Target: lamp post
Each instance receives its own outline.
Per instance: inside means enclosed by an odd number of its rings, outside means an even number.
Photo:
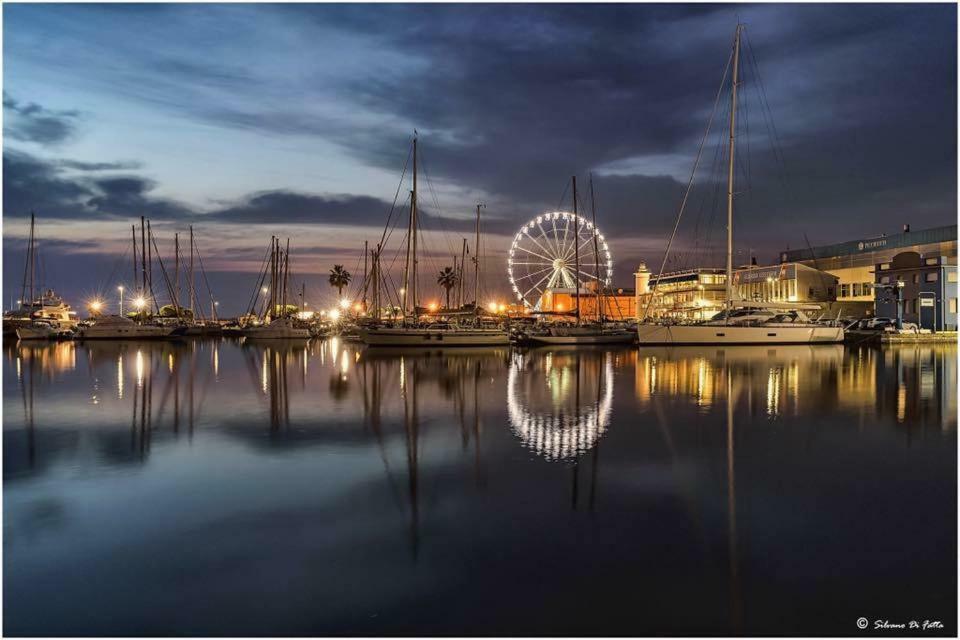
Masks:
[[[902,291],[905,285],[904,280],[898,280],[896,284],[896,327],[899,332],[903,329]]]
[[[124,287],[122,286],[118,286],[119,298],[119,315],[123,317],[123,299]]]

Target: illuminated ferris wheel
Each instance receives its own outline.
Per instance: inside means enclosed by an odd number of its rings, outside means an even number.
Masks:
[[[535,309],[539,308],[541,297],[546,289],[575,289],[579,280],[581,290],[590,291],[595,290],[598,278],[605,287],[610,285],[613,269],[612,257],[607,243],[597,227],[582,217],[568,212],[553,211],[536,217],[524,225],[514,237],[508,254],[507,271],[512,290],[518,302]],[[599,264],[599,279],[596,271]],[[579,270],[576,264],[579,256]]]

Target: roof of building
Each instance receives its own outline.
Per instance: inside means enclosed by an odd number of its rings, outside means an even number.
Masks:
[[[894,234],[810,248],[788,250],[781,252],[780,257],[781,262],[790,262],[869,253],[873,251],[953,241],[957,241],[957,224],[916,231],[910,231]]]

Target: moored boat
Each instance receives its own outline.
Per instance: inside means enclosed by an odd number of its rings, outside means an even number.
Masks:
[[[149,324],[139,324],[128,318],[114,315],[96,317],[90,324],[80,326],[77,331],[77,338],[82,340],[103,339],[154,339],[170,337],[182,333],[182,328]]]

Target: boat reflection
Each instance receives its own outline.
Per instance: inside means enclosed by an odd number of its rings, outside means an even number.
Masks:
[[[507,382],[507,403],[511,427],[529,449],[550,461],[572,460],[594,447],[609,425],[613,402],[613,354],[609,352],[587,351],[582,349],[556,350],[547,351],[537,350],[513,355]]]

